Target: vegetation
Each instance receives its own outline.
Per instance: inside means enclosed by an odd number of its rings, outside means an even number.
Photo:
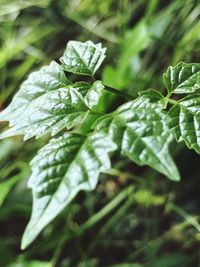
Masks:
[[[11,128],[5,123],[1,123],[2,131],[0,138],[10,137],[0,141],[0,222],[1,226],[0,249],[0,266],[62,266],[110,266],[155,267],[198,266],[200,257],[200,228],[198,210],[198,192],[197,179],[199,175],[198,165],[200,149],[199,140],[199,114],[200,64],[190,62],[199,62],[200,25],[199,20],[200,6],[197,1],[178,1],[166,2],[157,0],[145,1],[62,1],[0,1],[1,33],[0,65],[1,77],[0,120],[9,121]],[[38,239],[24,251],[20,250],[21,237],[31,212],[31,193],[26,187],[27,181],[33,192],[33,213],[22,240],[22,249],[26,248],[41,233]],[[24,135],[24,139],[29,140],[25,145],[19,134]],[[32,172],[29,166],[31,160]]]

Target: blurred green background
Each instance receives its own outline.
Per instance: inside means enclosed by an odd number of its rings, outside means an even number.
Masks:
[[[113,169],[107,174],[102,175],[95,192],[81,193],[60,216],[43,231],[38,240],[25,251],[20,251],[21,237],[31,213],[31,192],[25,187],[30,174],[29,163],[39,148],[47,142],[48,137],[37,140],[33,139],[25,143],[20,136],[0,141],[0,267],[105,267],[200,267],[200,168],[200,157],[180,144],[172,144],[171,151],[181,172],[182,182],[174,183],[147,167],[139,167],[125,159],[113,157]],[[58,60],[62,54],[68,41],[72,40],[100,42],[107,48],[107,58],[97,76],[106,84],[136,96],[139,91],[149,88],[155,88],[166,94],[162,81],[162,74],[168,66],[183,61],[188,62],[200,62],[200,2],[192,0],[92,0],[0,0],[0,111],[7,106],[23,81],[29,73],[48,63],[53,59]],[[114,109],[125,100],[108,93],[102,97],[101,109],[109,111]],[[1,123],[0,130],[7,127],[6,123]]]

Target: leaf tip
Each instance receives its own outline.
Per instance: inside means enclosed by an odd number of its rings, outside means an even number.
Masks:
[[[176,182],[180,182],[181,178],[180,174],[177,168],[175,167],[176,168],[169,178],[171,181]]]
[[[20,245],[21,250],[25,250],[29,245],[30,243],[25,234],[24,234],[21,241],[21,247]]]
[[[32,232],[30,227],[30,223],[29,223],[24,232],[22,238],[21,243],[21,247],[20,245],[21,250],[24,250],[37,238],[38,234],[39,233],[36,233]]]

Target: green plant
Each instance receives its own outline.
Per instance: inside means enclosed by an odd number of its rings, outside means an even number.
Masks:
[[[31,74],[21,86],[19,91],[14,97],[11,103],[0,115],[1,121],[9,121],[11,128],[0,135],[0,139],[18,134],[23,134],[25,140],[34,137],[38,138],[48,133],[54,136],[61,132],[59,136],[51,139],[49,143],[41,149],[31,163],[32,173],[28,186],[33,190],[33,207],[31,219],[25,231],[22,241],[22,249],[26,248],[38,235],[48,223],[52,221],[81,190],[95,190],[100,172],[107,172],[111,167],[109,155],[116,151],[140,165],[147,165],[158,171],[174,181],[180,181],[180,176],[176,166],[169,152],[169,145],[175,135],[177,142],[184,141],[188,147],[200,154],[200,96],[199,92],[200,86],[200,64],[192,64],[180,63],[174,67],[169,67],[164,76],[164,83],[168,91],[167,97],[154,89],[150,89],[139,93],[139,97],[135,99],[124,92],[107,86],[100,81],[96,81],[94,75],[104,59],[106,50],[99,44],[95,45],[90,41],[83,43],[74,41],[70,41],[61,59],[61,65],[53,61],[48,65]],[[129,99],[129,101],[107,115],[98,111],[98,104],[104,90]],[[65,71],[80,75],[85,75],[91,78],[90,82],[79,81],[72,83],[65,75]],[[189,94],[189,96],[176,100],[172,98],[172,94]],[[72,131],[63,134],[64,129]]]

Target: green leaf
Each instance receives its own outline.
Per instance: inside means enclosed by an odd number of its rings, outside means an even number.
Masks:
[[[21,179],[25,177],[25,173],[23,172],[20,173],[12,177],[11,178],[0,183],[0,193],[1,191],[0,198],[0,207],[1,207],[9,193],[16,183],[20,181]]]
[[[174,162],[169,153],[169,144],[172,140],[172,135],[169,130],[167,123],[167,119],[166,115],[162,110],[162,106],[150,102],[150,100],[145,97],[141,97],[133,101],[129,102],[120,107],[117,111],[114,112],[112,116],[107,115],[99,119],[94,126],[99,131],[103,131],[111,136],[120,149],[122,154],[128,157],[139,165],[148,165],[150,166],[159,172],[165,175],[170,179],[176,181],[180,180],[179,173]]]
[[[147,47],[151,40],[149,33],[148,25],[147,24],[145,19],[141,19],[131,30],[127,31],[126,32],[124,37],[122,41],[122,45],[121,50],[122,52],[119,59],[119,65],[117,70],[117,74],[122,77],[125,78],[126,72],[127,72],[127,68],[130,67],[132,61],[135,56],[137,55]]]
[[[54,135],[64,128],[70,129],[82,120],[88,110],[88,108],[84,102],[84,100],[80,93],[79,93],[72,87],[69,88],[60,88],[55,91],[50,91],[38,97],[31,102],[27,105],[25,110],[22,112],[13,120],[11,116],[11,123],[10,123],[12,127],[0,135],[0,139],[18,134],[24,134],[24,141],[34,136],[38,138],[47,133],[51,133],[51,135]]]
[[[148,98],[151,103],[157,103],[162,105],[163,107],[165,103],[165,97],[158,91],[154,89],[149,89],[147,90],[141,91],[137,94],[139,94],[139,96],[146,98]]]
[[[31,219],[25,231],[22,241],[22,248],[26,247],[33,241],[46,225],[54,219],[67,205],[77,194],[81,190],[93,190],[96,186],[100,172],[104,172],[110,168],[110,161],[108,155],[108,153],[115,150],[116,146],[108,136],[102,133],[96,133],[87,137],[79,134],[71,133],[67,133],[60,137],[51,140],[50,143],[41,149],[38,154],[31,163],[33,172],[29,181],[29,187],[31,187],[33,191],[33,207]]]
[[[66,71],[78,74],[93,76],[97,70],[99,68],[105,57],[106,48],[102,48],[102,47],[101,43],[97,44],[92,43],[94,42],[88,41],[84,43],[75,41],[69,41],[68,44],[63,56],[60,59],[63,65],[63,67]]]
[[[86,104],[90,109],[97,105],[99,101],[100,97],[101,97],[103,92],[104,86],[101,81],[97,81],[92,84],[91,84],[84,82],[78,82],[74,84],[73,83],[73,88],[80,92],[83,97]]]
[[[84,82],[80,81],[82,82],[77,82],[73,84],[73,88],[77,90],[83,97],[87,94],[88,90],[91,88],[91,84],[86,82]]]
[[[168,92],[172,92],[178,94],[187,93],[191,93],[195,92],[200,89],[200,63],[190,63],[188,64],[183,62],[179,62],[175,67],[170,66],[167,71],[163,76],[164,82],[165,85],[168,90]]]
[[[0,162],[2,162],[3,160],[7,160],[6,159],[17,147],[16,143],[12,140],[4,140],[0,142]]]
[[[96,81],[88,90],[84,98],[86,103],[86,104],[90,109],[98,104],[99,100],[102,95],[104,87],[104,86],[101,81]]]
[[[41,69],[30,74],[25,82],[23,82],[17,94],[14,96],[12,101],[8,107],[4,111],[0,113],[0,120],[6,121],[10,121],[11,125],[15,122],[15,118],[17,118],[19,114],[23,113],[29,103],[46,93],[50,91],[56,90],[69,84],[61,67],[53,60],[49,65],[42,67]]]
[[[128,87],[132,82],[134,75],[140,75],[134,70],[133,66],[135,66],[134,61],[143,50],[147,47],[151,40],[149,33],[149,28],[147,24],[145,19],[141,19],[131,30],[126,31],[122,39],[120,50],[118,54],[119,58],[117,67],[115,68],[111,65],[106,66],[103,71],[103,83],[112,87],[122,89]]]
[[[30,78],[28,78],[26,90],[24,84],[8,108],[9,112],[3,114],[3,119],[9,120],[11,128],[0,135],[0,139],[18,134],[24,134],[24,141],[34,136],[39,137],[50,132],[52,137],[64,128],[69,129],[80,123],[86,114],[87,111],[97,104],[104,88],[100,80],[90,84],[81,82],[66,86],[65,88],[57,88],[53,89],[52,83],[49,79],[50,84],[46,83],[45,91],[43,86],[37,87],[39,75],[38,73],[32,77],[31,80],[35,78],[36,87],[34,87],[34,83],[32,80],[31,88],[28,87]],[[48,85],[50,86],[50,90],[48,90]],[[42,84],[44,86],[44,79]],[[32,87],[34,91],[31,91]],[[61,86],[61,82],[59,86]]]
[[[189,96],[183,99],[173,106],[170,110],[168,114],[170,118],[170,120],[169,125],[172,130],[174,133],[176,138],[178,142],[184,141],[188,147],[188,148],[193,149],[198,153],[200,154],[200,94],[196,95]]]

